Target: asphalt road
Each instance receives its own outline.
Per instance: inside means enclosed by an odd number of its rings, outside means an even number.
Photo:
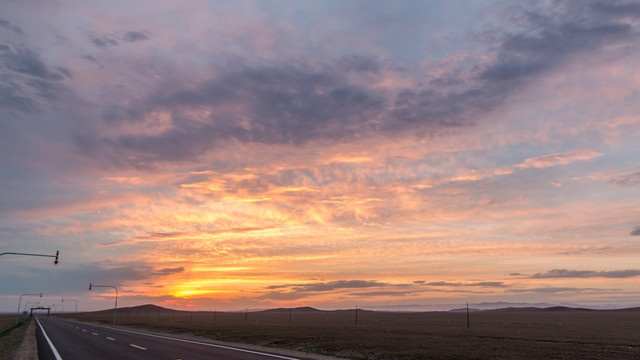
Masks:
[[[126,360],[156,359],[189,360],[210,359],[221,360],[295,360],[302,359],[224,346],[147,334],[120,329],[49,317],[38,316],[37,337],[39,360],[84,360],[88,359],[103,360],[111,359]]]

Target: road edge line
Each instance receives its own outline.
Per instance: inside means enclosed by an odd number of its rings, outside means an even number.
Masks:
[[[63,360],[57,351],[57,350],[50,340],[41,324],[36,315],[36,321],[42,332],[54,355],[56,359],[57,360]]]

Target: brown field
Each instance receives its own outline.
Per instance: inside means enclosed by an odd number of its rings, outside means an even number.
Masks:
[[[358,310],[357,325],[355,310],[322,311],[306,308],[273,310],[258,312],[193,312],[175,311],[148,305],[139,307],[118,309],[116,324],[178,335],[190,334],[214,340],[261,345],[353,359],[640,359],[640,308],[621,310],[593,310],[560,308],[538,309],[511,309],[471,312],[469,329],[465,312],[378,312]],[[78,314],[78,320],[112,324],[113,310]],[[74,314],[64,314],[70,319]]]
[[[0,360],[11,360],[13,352],[22,342],[26,328],[26,323],[22,323],[18,326],[16,326],[16,314],[0,314]]]

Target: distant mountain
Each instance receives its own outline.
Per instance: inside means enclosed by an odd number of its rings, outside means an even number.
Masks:
[[[300,313],[301,312],[309,313],[314,312],[321,312],[323,311],[312,307],[297,307],[295,308],[280,308],[270,309],[261,311],[259,312],[266,313],[287,312],[291,311],[294,312]]]
[[[602,307],[598,308],[589,308],[576,304],[567,304],[561,305],[545,303],[534,303],[484,302],[482,303],[470,304],[469,311],[474,312],[481,311],[522,312],[544,311],[551,312],[587,311],[602,310],[633,312],[640,312],[640,307],[634,307],[618,309],[606,308]],[[409,305],[373,306],[359,307],[359,311],[414,312],[442,311],[455,312],[467,312],[466,307],[456,304],[418,305]],[[151,304],[118,308],[118,312],[158,313],[175,312],[190,312],[190,310],[178,310],[166,308]],[[304,313],[325,312],[330,310],[322,310],[308,306],[306,307],[263,309],[249,309],[249,312],[274,313],[282,313],[291,311],[295,313]],[[104,309],[93,313],[112,313],[114,308]],[[353,311],[354,309],[331,310],[333,311]],[[228,312],[243,312],[247,309],[245,309]]]
[[[466,312],[467,310],[466,306],[465,308],[458,308],[449,310],[449,312]],[[470,312],[474,312],[483,311],[483,310],[475,308],[469,308],[468,311]]]
[[[640,312],[640,307],[631,307],[633,308],[616,309],[612,310],[612,311],[629,312]]]
[[[148,311],[155,312],[161,311],[159,312],[172,311],[177,311],[175,310],[166,308],[151,304],[144,304],[146,305],[141,305],[137,306],[129,307],[122,308],[122,310],[126,310],[142,312]]]

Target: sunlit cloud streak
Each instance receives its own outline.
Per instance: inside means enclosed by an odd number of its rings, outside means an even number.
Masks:
[[[523,169],[527,168],[544,168],[564,164],[568,164],[575,161],[584,160],[588,160],[603,154],[592,150],[576,150],[564,153],[546,155],[527,159],[522,163],[515,166],[519,168]]]
[[[538,273],[531,276],[531,278],[537,279],[550,278],[593,278],[597,277],[612,278],[626,278],[640,276],[640,270],[631,270],[609,271],[576,270],[555,269],[544,273]]]

